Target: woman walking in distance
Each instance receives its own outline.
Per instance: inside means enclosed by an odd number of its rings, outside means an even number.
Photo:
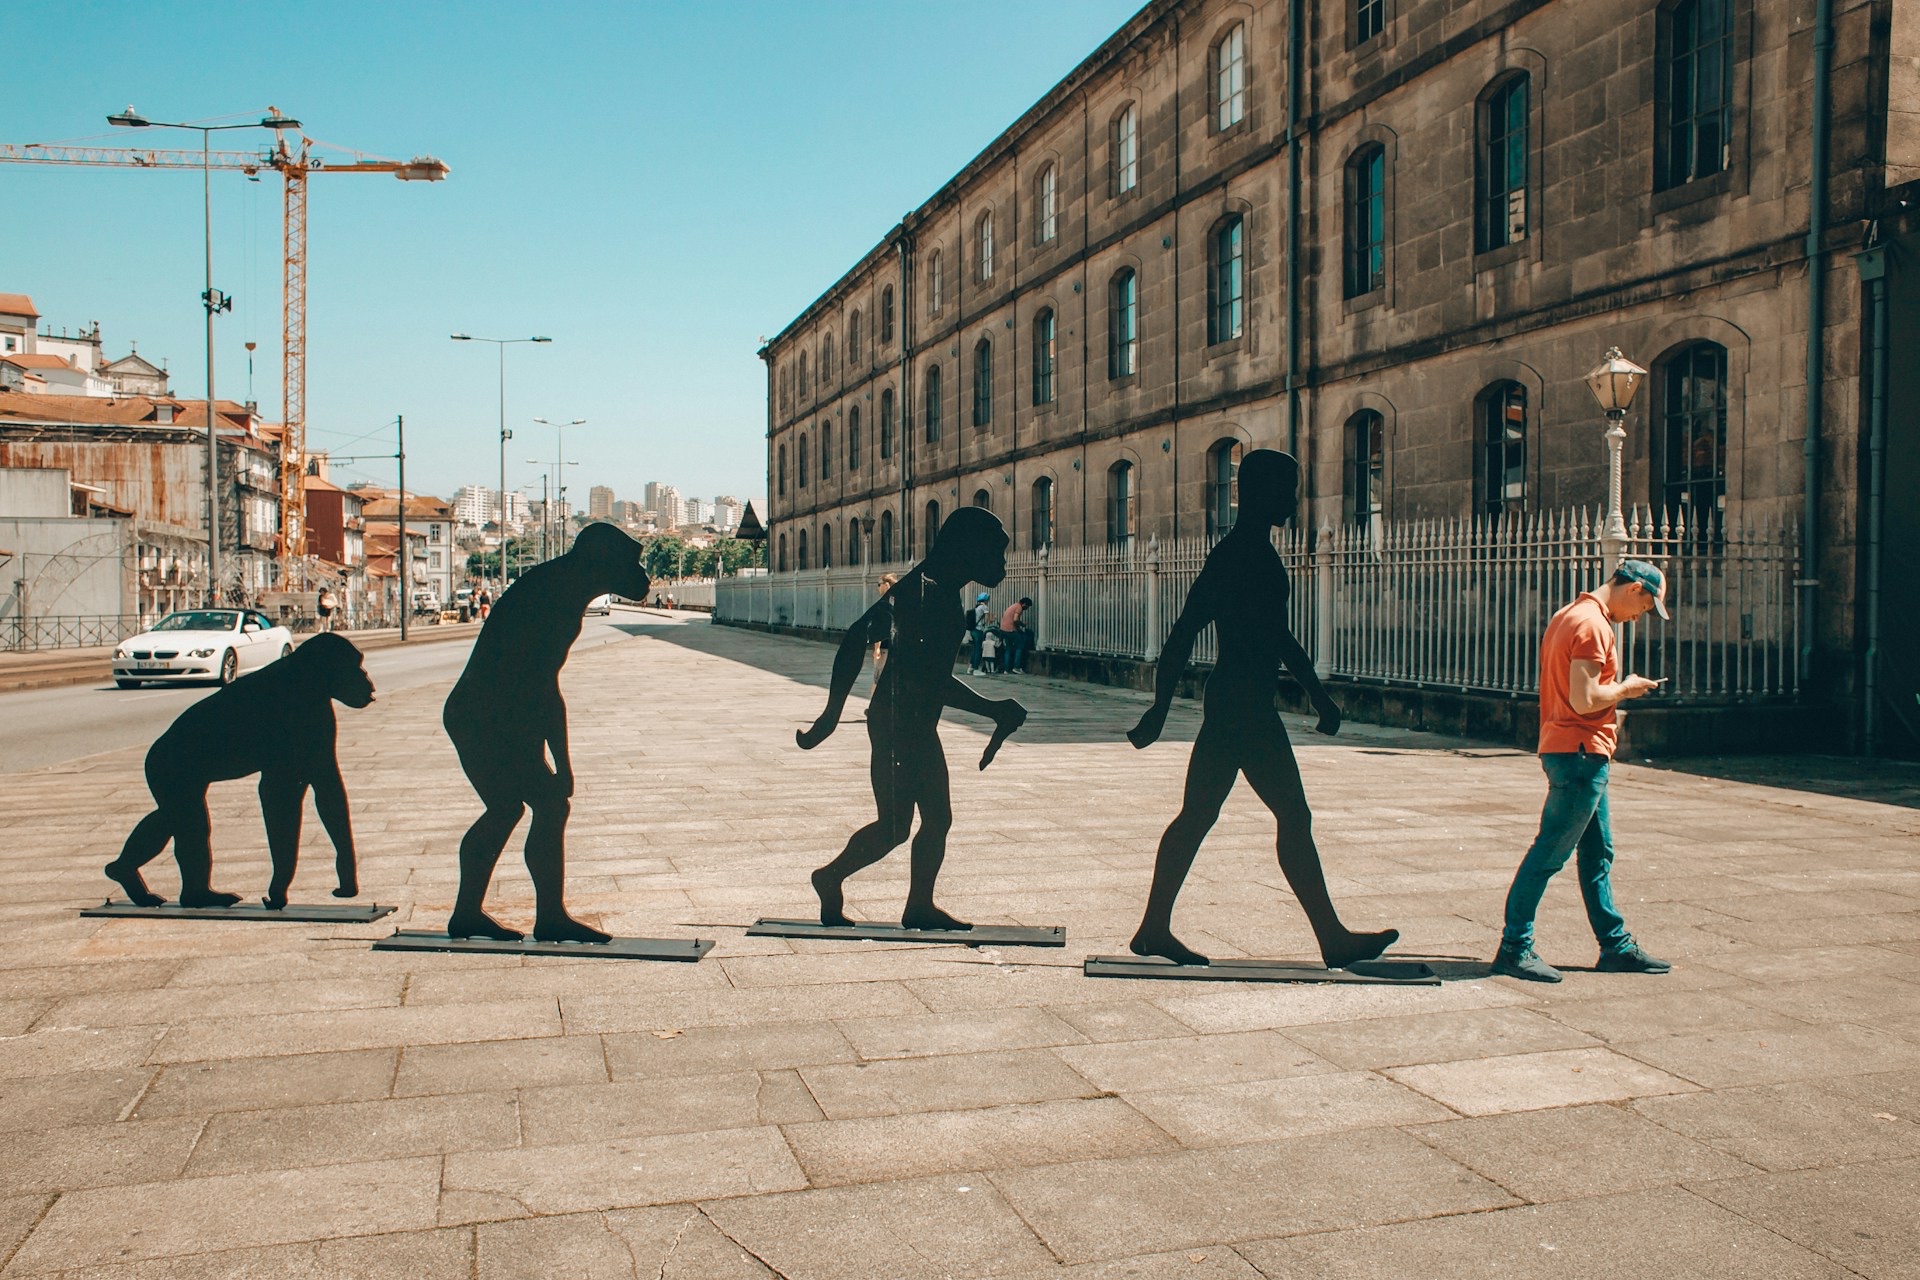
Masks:
[[[944,706],[992,718],[996,727],[979,764],[983,770],[1027,714],[1016,701],[986,699],[953,676],[953,664],[968,623],[960,591],[970,581],[992,588],[1005,578],[1008,538],[998,519],[982,507],[957,510],[940,529],[930,552],[848,630],[835,658],[827,706],[811,728],[796,735],[799,747],[811,750],[833,733],[870,645],[886,641],[888,656],[866,714],[871,750],[870,774],[878,818],[855,832],[839,856],[812,874],[824,926],[851,926],[844,912],[843,881],[856,872],[875,863],[907,840],[917,806],[922,824],[912,843],[909,891],[901,922],[908,929],[964,930],[972,927],[934,906],[933,894],[952,820],[948,771],[937,729]]]
[[[1207,965],[1208,958],[1180,943],[1169,927],[1174,903],[1202,842],[1241,773],[1278,820],[1278,864],[1309,918],[1327,967],[1336,968],[1379,957],[1399,936],[1396,930],[1356,934],[1343,926],[1331,902],[1311,828],[1311,815],[1287,732],[1275,706],[1281,663],[1308,693],[1319,716],[1318,731],[1331,735],[1341,726],[1341,710],[1326,693],[1288,623],[1289,578],[1269,535],[1296,512],[1298,465],[1292,456],[1269,449],[1246,453],[1239,471],[1238,521],[1210,553],[1166,641],[1157,669],[1155,701],[1127,737],[1139,749],[1159,738],[1175,690],[1198,634],[1210,623],[1216,625],[1219,656],[1205,689],[1204,718],[1190,758],[1182,808],[1160,841],[1148,904],[1130,950],[1187,965]]]

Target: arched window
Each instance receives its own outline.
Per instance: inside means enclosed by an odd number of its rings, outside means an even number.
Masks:
[[[1346,298],[1358,298],[1383,287],[1385,280],[1385,243],[1384,220],[1385,182],[1385,151],[1383,145],[1373,144],[1362,148],[1348,162],[1345,171],[1346,201],[1345,211],[1344,280]]]
[[[985,488],[979,488],[973,492],[971,505],[977,508],[991,510],[991,492]]]
[[[777,383],[777,392],[779,411],[783,416],[790,412],[791,398],[791,367],[782,367],[779,373]]]
[[[1384,489],[1384,420],[1378,412],[1364,410],[1353,415],[1345,425],[1345,439],[1343,443],[1343,518],[1346,523],[1365,527],[1378,534],[1382,517]]]
[[[1114,119],[1112,129],[1112,192],[1117,197],[1131,192],[1138,185],[1139,167],[1138,111],[1135,105],[1129,102]]]
[[[808,369],[807,355],[803,352],[799,358],[798,368],[799,396],[803,400],[809,396],[811,386]]]
[[[930,554],[940,527],[941,509],[938,500],[931,500],[926,503],[925,514],[924,554]]]
[[[883,564],[891,563],[894,558],[894,516],[890,510],[883,510],[879,520],[879,532],[878,561]]]
[[[862,316],[858,310],[853,310],[849,315],[846,345],[846,357],[849,370],[856,370],[861,365],[862,333]]]
[[[834,530],[831,523],[823,523],[820,529],[819,548],[820,568],[824,570],[833,568],[833,554]]]
[[[777,572],[788,573],[788,541],[787,536],[783,531],[778,538]]]
[[[1734,75],[1734,0],[1681,0],[1663,13],[1657,27],[1656,78],[1656,191],[1673,188],[1731,167]]]
[[[894,286],[888,285],[882,288],[879,330],[879,340],[883,343],[892,343],[894,330]]]
[[[830,478],[833,452],[832,424],[827,421],[822,421],[819,428],[820,478],[823,482]]]
[[[858,470],[863,446],[861,426],[861,416],[859,406],[849,407],[847,418],[847,468],[849,472]]]
[[[1043,308],[1034,318],[1032,332],[1032,402],[1036,405],[1050,404],[1055,400],[1055,314],[1051,308]]]
[[[943,309],[944,295],[944,267],[942,251],[936,249],[929,255],[928,270],[928,293],[930,314],[937,314]]]
[[[1237,519],[1236,477],[1243,452],[1243,444],[1238,439],[1222,439],[1211,447],[1207,456],[1206,483],[1206,514],[1208,535],[1214,537],[1222,536],[1232,529]]]
[[[1052,544],[1053,482],[1051,478],[1043,477],[1034,482],[1031,489],[1031,510],[1029,523],[1032,549],[1037,551]]]
[[[989,339],[982,337],[974,347],[973,372],[972,418],[974,427],[984,429],[991,425],[993,397],[993,373],[992,346]]]
[[[879,457],[884,461],[892,457],[895,423],[895,409],[894,392],[890,387],[881,393],[881,412],[879,434]]]
[[[806,488],[809,475],[809,457],[807,436],[803,433],[798,437],[797,450],[797,484],[799,488]]]
[[[1213,234],[1210,248],[1208,344],[1227,342],[1242,337],[1244,322],[1245,262],[1242,218],[1236,215],[1222,222]]]
[[[1519,383],[1508,381],[1489,386],[1479,397],[1479,464],[1476,469],[1478,511],[1489,516],[1522,512],[1527,506],[1528,407],[1526,389]]]
[[[777,450],[777,486],[779,496],[785,497],[787,492],[788,468],[787,447],[785,443],[781,443]]]
[[[1728,405],[1727,352],[1720,344],[1702,341],[1685,347],[1666,360],[1660,369],[1664,392],[1652,459],[1653,500],[1663,519],[1684,518],[1690,529],[1703,534],[1717,527],[1725,502]]]
[[[1528,234],[1529,121],[1530,77],[1523,71],[1497,82],[1479,105],[1480,144],[1478,148],[1479,175],[1478,248],[1483,252],[1523,240]]]
[[[1137,276],[1132,268],[1123,268],[1110,281],[1108,295],[1109,379],[1132,377],[1137,371],[1138,320],[1137,315]]]
[[[1357,46],[1381,34],[1385,26],[1386,0],[1351,0],[1351,44]]]
[[[1217,132],[1232,128],[1244,118],[1246,105],[1246,33],[1244,24],[1236,24],[1215,44],[1213,52],[1215,127]]]
[[[837,367],[834,340],[830,333],[823,338],[818,365],[818,372],[823,389],[829,386],[834,379]]]
[[[1055,164],[1048,163],[1041,171],[1036,181],[1034,195],[1036,244],[1044,245],[1054,240],[1058,233],[1057,176]]]
[[[849,567],[857,567],[862,561],[862,526],[858,517],[848,520],[846,539],[846,562]]]
[[[1130,544],[1135,528],[1134,500],[1131,462],[1123,460],[1112,465],[1107,472],[1107,541],[1112,546],[1124,548]]]
[[[979,279],[983,282],[991,279],[994,269],[994,231],[992,210],[988,210],[980,216],[976,224],[976,255]]]
[[[924,395],[924,430],[926,443],[936,444],[940,441],[942,424],[941,419],[942,400],[941,385],[941,367],[937,364],[931,364],[926,371]]]
[[[797,557],[796,566],[799,571],[807,571],[810,567],[808,549],[808,533],[804,528],[797,532]]]

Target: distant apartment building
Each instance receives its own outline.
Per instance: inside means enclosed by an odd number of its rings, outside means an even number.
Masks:
[[[729,530],[738,526],[743,508],[742,501],[729,495],[719,495],[714,499],[712,522],[717,529]]]
[[[615,492],[610,486],[596,485],[589,489],[588,515],[590,519],[598,520],[611,519],[615,500]]]
[[[418,548],[421,559],[414,576],[414,585],[432,590],[443,603],[451,599],[456,584],[465,580],[465,556],[454,542],[455,514],[451,505],[435,497],[408,494],[406,506],[406,525],[410,540],[417,530],[423,536]],[[370,532],[391,525],[397,536],[399,504],[395,497],[381,497],[365,503],[364,514]]]

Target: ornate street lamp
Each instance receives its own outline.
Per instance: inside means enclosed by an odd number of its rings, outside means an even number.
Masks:
[[[1628,536],[1621,508],[1622,472],[1622,449],[1626,436],[1623,421],[1647,370],[1626,359],[1618,347],[1609,347],[1602,363],[1589,372],[1584,379],[1609,422],[1605,435],[1608,452],[1608,495],[1603,541],[1609,571],[1623,560]]]

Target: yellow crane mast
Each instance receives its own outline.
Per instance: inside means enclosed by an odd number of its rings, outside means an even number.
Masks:
[[[313,153],[313,140],[303,136],[296,152],[282,136],[273,147],[251,152],[119,148],[30,144],[0,144],[0,162],[181,170],[220,169],[255,175],[267,168],[278,172],[284,180],[283,344],[284,357],[283,428],[280,475],[281,526],[278,550],[283,588],[292,588],[305,554],[304,502],[306,361],[307,181],[315,174],[354,173],[390,174],[403,181],[440,181],[451,172],[445,163],[427,156],[404,161],[357,156],[350,160],[336,160]]]

